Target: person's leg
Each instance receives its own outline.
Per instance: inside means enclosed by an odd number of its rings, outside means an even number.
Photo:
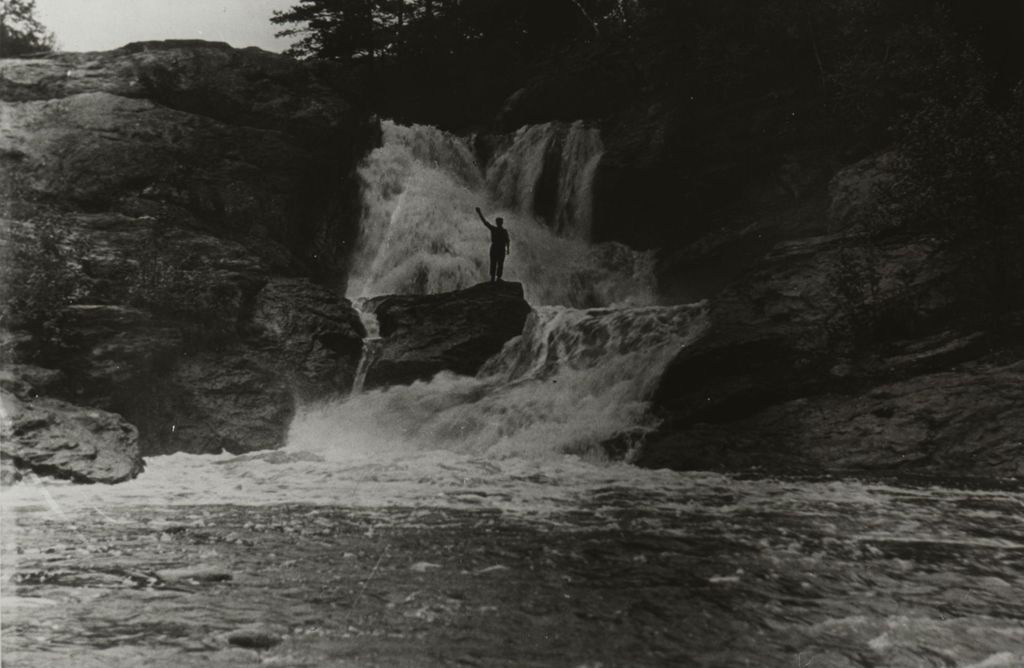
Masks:
[[[504,253],[499,254],[497,259],[496,276],[498,280],[501,280],[503,272],[504,257]]]
[[[490,281],[494,282],[498,279],[502,278],[502,264],[505,257],[502,253],[502,249],[498,248],[492,248],[490,251]]]

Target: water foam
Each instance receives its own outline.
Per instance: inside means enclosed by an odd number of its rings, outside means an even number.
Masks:
[[[655,426],[647,411],[647,400],[665,364],[684,345],[699,336],[707,319],[703,305],[580,310],[553,306],[538,308],[529,318],[523,335],[511,341],[472,378],[443,372],[428,381],[363,393],[340,405],[333,402],[303,408],[292,423],[288,450],[315,453],[333,461],[393,457],[404,453],[443,450],[492,458],[549,458],[572,454],[601,459],[608,441],[616,441],[622,449]]]

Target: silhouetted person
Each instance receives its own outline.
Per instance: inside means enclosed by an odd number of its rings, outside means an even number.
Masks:
[[[490,282],[501,280],[505,255],[510,254],[510,240],[508,232],[503,228],[503,218],[499,217],[495,219],[495,225],[491,225],[483,215],[479,206],[476,211],[484,225],[490,230],[491,235],[490,258]]]

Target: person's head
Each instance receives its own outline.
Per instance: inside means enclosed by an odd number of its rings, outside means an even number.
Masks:
[[[503,227],[503,218],[499,217],[496,218],[496,224],[498,228]]]

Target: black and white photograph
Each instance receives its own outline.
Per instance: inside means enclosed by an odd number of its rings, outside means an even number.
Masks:
[[[0,0],[0,667],[13,668],[1024,668],[1024,0]]]

